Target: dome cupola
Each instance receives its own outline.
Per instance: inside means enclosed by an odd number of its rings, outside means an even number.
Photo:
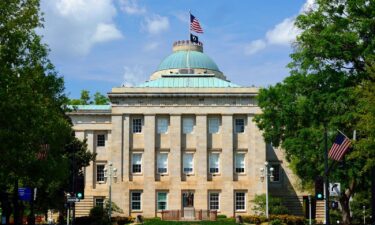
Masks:
[[[203,45],[201,42],[195,43],[188,41],[176,41],[173,45],[173,53],[165,58],[159,65],[156,72],[153,73],[150,79],[152,80],[157,79],[165,75],[187,75],[189,74],[197,76],[202,75],[213,75],[218,78],[222,79],[226,79],[223,73],[219,69],[216,63],[208,56],[203,52]]]

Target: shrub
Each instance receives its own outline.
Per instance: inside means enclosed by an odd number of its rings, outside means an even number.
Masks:
[[[95,220],[97,219],[101,219],[104,218],[106,213],[105,212],[103,208],[103,207],[96,206],[94,207],[90,210],[89,217],[90,217]]]
[[[305,219],[305,218],[300,216],[286,215],[271,215],[270,218],[270,220],[279,220],[288,225],[304,225]]]
[[[283,225],[282,221],[278,219],[274,219],[276,220],[273,220],[268,224],[273,225]]]
[[[128,224],[134,222],[134,218],[133,218],[129,216],[130,217],[124,217],[119,216],[111,218],[111,221],[114,222],[116,223],[114,224],[121,225]]]
[[[102,207],[93,207],[90,211],[90,216],[89,216],[91,220],[91,225],[106,225],[110,224],[107,213],[105,211]]]
[[[224,219],[228,217],[225,215],[217,215],[218,220],[219,219]]]
[[[297,225],[304,225],[305,223],[305,218],[300,216],[286,215],[270,215],[270,218],[269,218],[271,222],[270,224],[274,221],[276,221],[274,225],[278,224]],[[257,215],[251,215],[247,216],[242,216],[244,222],[248,223],[255,224],[259,225],[260,224],[268,221],[266,217]],[[280,221],[281,223],[277,222]]]
[[[75,220],[75,224],[78,225],[84,225],[91,224],[92,222],[92,218],[88,216],[84,216],[86,217],[77,217]]]
[[[244,222],[254,224],[260,224],[267,221],[267,218],[263,216],[255,215],[251,215],[249,216],[242,216]]]
[[[282,200],[281,198],[269,196],[269,214],[274,214],[279,215],[284,214],[288,214],[288,210],[287,207],[282,204]],[[254,205],[253,210],[257,213],[255,214],[264,215],[265,215],[266,205],[266,195],[264,194],[260,194],[262,195],[255,195],[254,200],[251,201],[255,204]]]

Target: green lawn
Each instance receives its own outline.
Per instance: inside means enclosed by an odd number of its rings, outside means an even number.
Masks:
[[[162,221],[159,219],[147,219],[144,224],[147,225],[188,225],[236,225],[235,220],[233,219],[218,219],[218,221],[204,221],[188,222],[170,221]]]

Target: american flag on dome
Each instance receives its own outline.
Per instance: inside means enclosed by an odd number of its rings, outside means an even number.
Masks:
[[[203,29],[202,29],[198,20],[191,14],[190,15],[190,30],[195,32],[198,33],[203,33]]]
[[[341,133],[339,133],[336,137],[336,138],[330,150],[328,155],[329,157],[330,158],[337,161],[340,161],[348,150],[350,149],[351,143],[350,139]]]

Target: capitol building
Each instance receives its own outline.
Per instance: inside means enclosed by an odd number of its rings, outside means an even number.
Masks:
[[[96,160],[85,168],[85,198],[76,204],[76,216],[87,216],[92,206],[103,205],[109,197],[109,186],[108,171],[111,167],[115,173],[111,183],[111,200],[123,211],[122,215],[151,217],[160,216],[163,210],[181,210],[187,218],[189,210],[211,210],[229,216],[254,214],[254,196],[266,193],[266,183],[260,169],[265,167],[265,162],[274,170],[268,186],[269,193],[274,196],[280,196],[292,214],[303,215],[304,196],[298,189],[299,181],[289,168],[282,151],[274,148],[265,142],[260,131],[253,120],[255,115],[262,113],[257,103],[258,88],[231,83],[218,66],[203,50],[203,44],[186,41],[178,41],[173,44],[173,52],[164,59],[146,82],[133,87],[114,87],[108,94],[110,105],[93,105],[77,106],[76,110],[69,113],[74,125],[76,136],[80,139],[87,139],[89,150],[97,154]]]

